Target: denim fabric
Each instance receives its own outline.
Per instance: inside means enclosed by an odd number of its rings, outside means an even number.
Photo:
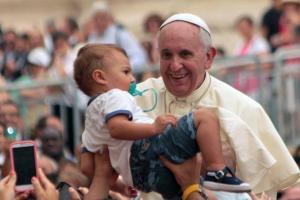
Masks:
[[[133,181],[134,186],[138,189],[145,192],[155,191],[161,194],[166,199],[180,199],[182,193],[179,186],[176,182],[175,178],[171,172],[165,167],[159,159],[159,155],[164,155],[166,158],[175,163],[181,163],[187,159],[192,157],[199,151],[196,140],[196,130],[193,118],[193,114],[191,113],[182,117],[178,121],[176,127],[168,126],[162,134],[148,138],[135,141],[131,149],[131,153],[130,162]]]

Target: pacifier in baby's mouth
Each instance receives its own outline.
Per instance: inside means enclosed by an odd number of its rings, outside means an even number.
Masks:
[[[142,96],[142,92],[138,91],[136,88],[136,82],[131,82],[129,88],[128,92],[133,96]]]
[[[137,90],[136,87],[136,82],[131,82],[130,85],[128,92],[133,96],[142,96],[145,92],[150,91],[152,92],[153,105],[150,109],[145,109],[142,111],[146,112],[149,112],[155,109],[156,105],[157,105],[158,97],[156,90],[153,88],[149,88],[142,91]]]

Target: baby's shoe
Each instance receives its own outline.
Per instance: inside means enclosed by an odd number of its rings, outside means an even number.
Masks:
[[[238,192],[250,192],[251,190],[249,183],[245,183],[235,176],[233,172],[226,166],[223,170],[215,171],[208,171],[206,174],[204,181],[204,187],[211,190],[219,191]]]

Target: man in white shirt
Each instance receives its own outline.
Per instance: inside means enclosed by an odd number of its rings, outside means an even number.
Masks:
[[[191,14],[184,13],[174,15],[169,18],[162,24],[159,35],[160,69],[162,77],[157,79],[152,78],[138,85],[140,90],[151,88],[157,90],[158,102],[151,101],[151,95],[146,94],[137,98],[139,104],[143,109],[152,108],[154,103],[157,106],[148,114],[154,118],[159,114],[170,113],[174,115],[181,116],[201,106],[210,108],[218,114],[220,122],[223,151],[225,155],[231,154],[230,159],[226,160],[232,164],[226,164],[236,168],[237,175],[250,184],[254,193],[259,194],[265,191],[272,199],[276,199],[277,191],[296,183],[300,175],[299,170],[293,159],[272,123],[260,104],[223,82],[211,76],[208,72],[212,64],[216,51],[212,44],[210,31],[206,23],[200,18]],[[251,199],[246,193],[236,193],[214,192],[218,199],[227,200],[240,200]],[[159,195],[145,195],[143,199],[160,199]],[[234,156],[232,152],[237,153]]]
[[[95,31],[90,34],[88,38],[88,43],[102,43],[107,44],[109,43],[117,45],[125,50],[129,58],[130,63],[134,73],[139,73],[144,71],[146,63],[146,55],[142,47],[139,42],[126,28],[121,25],[117,24],[114,20],[112,15],[109,10],[106,4],[102,2],[96,2],[93,6],[93,19],[95,26]]]
[[[214,58],[216,51],[211,42],[211,34],[207,25],[203,20],[196,16],[191,14],[184,13],[182,14],[176,14],[167,19],[161,26],[159,38],[160,66],[160,70],[162,78],[154,79],[150,79],[140,84],[139,89],[153,88],[157,91],[159,100],[155,109],[149,113],[153,117],[163,113],[170,113],[181,116],[195,109],[200,106],[205,106],[210,107],[216,111],[219,116],[222,130],[221,135],[224,152],[229,152],[233,149],[237,152],[236,159],[237,174],[242,176],[242,178],[252,186],[254,192],[258,194],[265,191],[272,199],[276,199],[277,191],[293,184],[299,179],[299,170],[297,166],[268,116],[259,104],[245,95],[219,80],[213,77],[207,72],[210,68]],[[138,104],[145,108],[151,107],[153,103],[148,96],[138,98]],[[248,199],[244,196],[230,196],[215,192],[220,199]],[[258,149],[256,143],[262,143],[265,149]],[[230,144],[229,141],[236,141]]]

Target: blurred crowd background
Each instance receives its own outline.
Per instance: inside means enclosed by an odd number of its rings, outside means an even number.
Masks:
[[[157,50],[156,34],[165,18],[176,12],[190,12],[203,18],[208,24],[212,31],[213,42],[217,48],[217,55],[211,73],[261,103],[271,117],[276,127],[293,154],[296,161],[300,164],[300,155],[299,150],[300,136],[300,57],[300,0],[200,0],[151,0],[113,0],[107,1],[55,0],[0,0],[0,161],[1,177],[9,172],[8,145],[11,140],[31,139],[36,140],[39,147],[41,164],[44,171],[53,182],[64,180],[76,186],[88,184],[88,180],[77,167],[81,133],[84,127],[84,112],[88,98],[78,91],[72,79],[73,65],[78,50],[82,45],[93,42],[117,44],[126,50],[136,78],[139,82],[151,77],[159,77],[159,56]]]
[[[254,1],[240,0],[189,0],[188,3],[184,0],[165,0],[161,1],[157,0],[107,0],[111,11],[116,20],[126,26],[137,38],[141,39],[146,36],[142,26],[145,19],[150,13],[154,12],[166,17],[173,13],[180,12],[189,12],[201,16],[209,25],[213,32],[214,43],[219,45],[224,45],[228,52],[232,52],[232,47],[235,43],[238,35],[234,29],[234,22],[241,14],[250,14],[258,25],[262,14],[270,5],[272,0],[252,0]],[[44,29],[46,22],[50,19],[58,21],[67,16],[74,16],[79,24],[82,25],[88,21],[91,15],[93,4],[96,0],[45,0],[41,1],[35,0],[0,0],[0,22],[3,27],[13,27],[19,30],[24,30],[29,29],[34,26]]]

